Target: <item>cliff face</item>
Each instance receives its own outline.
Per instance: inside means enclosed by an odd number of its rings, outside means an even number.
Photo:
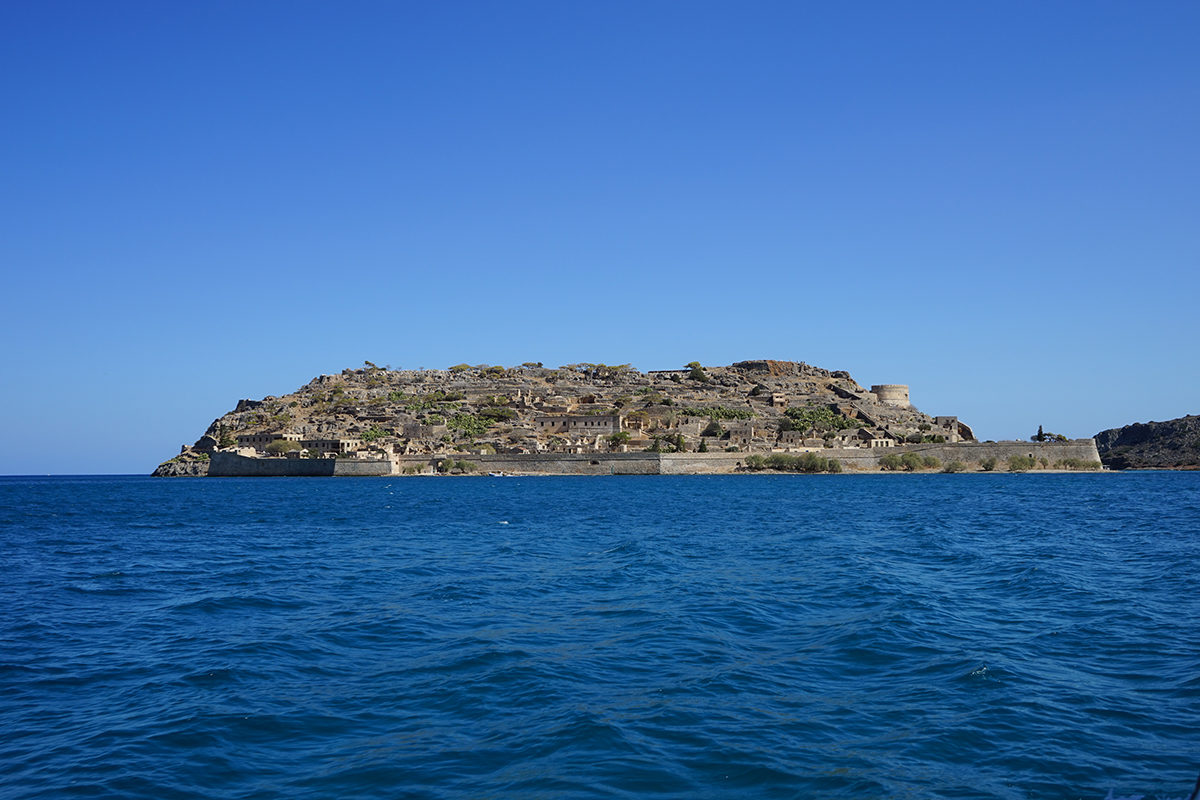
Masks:
[[[173,459],[159,465],[152,473],[152,477],[202,477],[208,475],[209,465],[209,459]]]
[[[1119,428],[1102,431],[1094,436],[1103,463],[1113,469],[1200,468],[1200,416],[1188,415],[1182,418],[1161,422],[1137,423]]]
[[[220,449],[250,448],[310,456],[369,452],[382,457],[459,452],[514,454],[643,451],[667,452],[724,451],[754,452],[794,446],[857,446],[873,440],[948,442],[973,440],[970,428],[951,417],[934,419],[907,404],[906,386],[903,401],[864,389],[847,372],[826,370],[799,362],[760,360],[721,366],[690,365],[682,369],[642,373],[626,365],[574,364],[552,369],[532,362],[516,367],[458,365],[447,370],[394,370],[373,366],[320,376],[291,394],[244,401],[209,425],[203,437],[155,474],[196,474],[201,467],[180,465]]]

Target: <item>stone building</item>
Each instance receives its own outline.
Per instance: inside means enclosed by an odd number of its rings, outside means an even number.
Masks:
[[[356,439],[315,439],[305,439],[301,441],[301,446],[311,452],[323,454],[330,453],[347,454],[358,450],[361,445],[361,441]]]
[[[277,440],[292,441],[300,442],[301,438],[300,434],[275,432],[239,434],[237,438],[238,448],[252,448],[257,451],[265,451],[268,445]]]
[[[623,420],[622,415],[614,414],[612,415],[543,415],[534,418],[534,429],[539,434],[553,434],[579,436],[607,435],[620,432]]]

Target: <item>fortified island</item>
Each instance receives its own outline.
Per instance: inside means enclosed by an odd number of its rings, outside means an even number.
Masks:
[[[513,367],[461,364],[445,370],[396,370],[371,364],[318,377],[292,394],[240,401],[234,410],[213,421],[201,438],[153,471],[156,476],[365,476],[437,474],[697,474],[767,470],[815,472],[902,470],[970,471],[1101,468],[1095,441],[1045,436],[1046,441],[978,442],[969,426],[954,416],[929,416],[910,404],[908,385],[891,384],[860,386],[847,372],[822,369],[802,362],[752,360],[713,368],[694,362],[680,369],[640,372],[628,366],[582,363],[550,368],[532,362]]]

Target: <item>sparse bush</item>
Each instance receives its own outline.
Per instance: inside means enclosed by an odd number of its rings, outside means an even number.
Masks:
[[[518,415],[514,409],[498,406],[490,406],[479,410],[479,416],[488,419],[498,422],[508,421],[516,419]]]
[[[791,420],[793,429],[802,430],[831,431],[861,427],[863,422],[848,418],[825,406],[808,406],[806,407],[788,408],[784,413],[787,418]]]
[[[362,433],[359,437],[362,442],[369,443],[377,440],[389,435],[389,432],[377,426],[373,425],[372,427]]]
[[[922,464],[925,469],[935,469],[941,467],[941,460],[935,456],[929,455],[922,456]]]
[[[453,373],[459,373],[471,369],[470,365],[465,363],[461,363],[450,367],[449,371]]]
[[[706,417],[712,420],[735,419],[752,419],[755,415],[750,409],[732,408],[721,406],[711,407],[680,407],[678,412],[682,415],[701,417]]]
[[[756,454],[746,457],[745,465],[748,469],[755,470],[769,469],[778,471],[811,473],[824,472],[838,473],[842,471],[842,464],[836,459],[823,457],[810,452],[797,455],[775,453],[765,457]]]
[[[1029,470],[1034,468],[1036,464],[1036,460],[1031,456],[1014,455],[1008,458],[1008,470],[1011,472],[1020,472]]]
[[[464,436],[472,439],[485,433],[492,423],[491,419],[483,418],[472,414],[460,413],[449,418],[446,423],[450,429],[458,431]]]
[[[1099,462],[1087,461],[1073,457],[1069,457],[1056,462],[1056,467],[1061,469],[1078,470],[1100,470],[1103,465]]]
[[[894,453],[890,453],[883,456],[879,460],[879,465],[882,470],[891,471],[897,471],[901,469],[903,465],[900,456]]]
[[[983,471],[993,471],[997,465],[997,459],[994,457],[986,457],[980,461],[980,466]]]
[[[947,473],[958,473],[964,471],[966,465],[961,461],[957,460],[953,460],[944,465],[942,472]]]

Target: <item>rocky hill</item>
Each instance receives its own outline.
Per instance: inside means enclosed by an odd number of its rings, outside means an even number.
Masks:
[[[891,385],[863,388],[847,372],[826,370],[799,362],[757,360],[710,368],[694,363],[680,369],[642,373],[626,365],[579,363],[550,369],[536,362],[513,367],[457,365],[446,370],[392,370],[371,365],[318,377],[291,394],[240,401],[234,409],[213,421],[202,437],[156,470],[156,475],[204,474],[207,455],[221,448],[250,454],[313,457],[472,452],[477,453],[616,452],[636,450],[766,452],[788,446],[855,445],[890,439],[895,443],[973,441],[973,432],[954,417],[930,417],[909,405],[906,386]]]
[[[1102,431],[1094,436],[1103,463],[1111,469],[1200,469],[1200,416],[1188,415],[1182,418],[1161,422],[1135,423],[1124,427]]]

